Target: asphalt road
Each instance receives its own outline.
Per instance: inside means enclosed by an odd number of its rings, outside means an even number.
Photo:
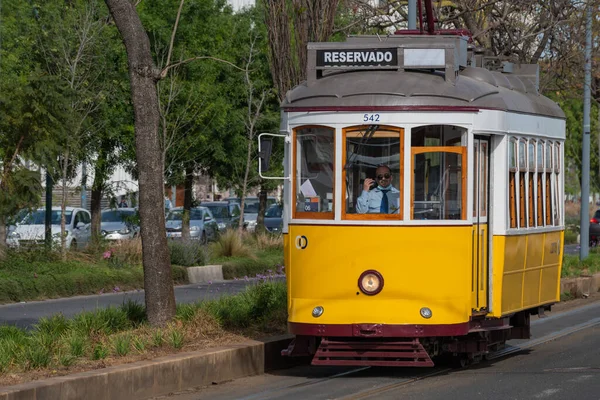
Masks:
[[[29,328],[41,318],[61,313],[67,317],[71,317],[83,311],[90,311],[111,306],[119,306],[128,300],[144,303],[144,290],[127,292],[110,293],[88,296],[80,296],[51,300],[18,303],[16,304],[0,305],[0,325],[13,325],[24,328]],[[204,300],[215,299],[225,295],[229,295],[241,292],[248,286],[257,283],[257,279],[216,282],[211,284],[194,284],[175,287],[176,303],[191,303]]]
[[[169,396],[171,400],[232,399],[248,400],[361,399],[445,400],[452,399],[502,400],[509,399],[596,399],[600,399],[600,302],[532,321],[532,339],[509,342],[509,348],[513,353],[460,370],[439,366],[432,368],[343,368],[303,366],[254,377],[247,378]]]

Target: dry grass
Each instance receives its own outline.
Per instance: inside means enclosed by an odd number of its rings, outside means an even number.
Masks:
[[[248,257],[253,258],[254,256],[251,248],[246,243],[245,237],[247,233],[242,233],[238,230],[233,229],[229,229],[219,237],[218,241],[211,246],[213,256],[218,257]]]
[[[260,250],[283,249],[283,235],[279,234],[275,235],[267,233],[260,233],[255,236],[256,243],[256,247]]]

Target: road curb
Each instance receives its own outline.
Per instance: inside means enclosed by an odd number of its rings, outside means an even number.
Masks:
[[[222,265],[208,265],[202,266],[190,267],[186,268],[188,276],[188,279],[191,284],[211,282],[222,281],[224,280],[222,268]]]
[[[250,340],[239,344],[192,352],[171,355],[151,360],[138,362],[36,381],[0,388],[0,400],[77,400],[85,398],[87,400],[140,400],[165,395],[190,388],[204,386],[249,376],[262,374],[266,371],[292,366],[287,360],[277,356],[291,341],[291,334],[259,341]]]
[[[588,297],[592,293],[600,291],[600,273],[596,273],[588,276],[583,276],[575,278],[565,278],[561,279],[560,293],[568,293],[577,298]]]

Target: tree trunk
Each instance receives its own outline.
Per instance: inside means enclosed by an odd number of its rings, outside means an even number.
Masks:
[[[1,261],[5,258],[6,252],[6,241],[7,237],[6,222],[6,218],[4,215],[0,215],[0,261]]]
[[[265,233],[265,227],[264,222],[265,214],[267,207],[267,191],[262,186],[258,196],[259,200],[258,216],[257,217],[256,233]]]
[[[66,259],[66,239],[65,235],[66,231],[66,204],[67,188],[66,190],[67,182],[68,165],[69,155],[69,151],[68,150],[63,154],[63,158],[61,168],[62,181],[61,194],[61,205],[60,240],[60,248],[61,258],[64,262]],[[74,214],[70,217],[75,218]]]
[[[101,237],[101,209],[102,189],[96,185],[96,177],[95,177],[93,186],[91,192],[91,229],[92,239],[93,243],[97,243]]]
[[[187,166],[185,170],[184,195],[184,216],[182,222],[182,240],[190,240],[190,228],[189,224],[192,204],[192,198],[193,174],[194,170],[192,166]]]
[[[157,82],[160,74],[153,64],[149,40],[133,4],[130,0],[105,0],[126,47],[135,120],[136,155],[139,173],[139,210],[140,214],[146,311],[151,326],[165,326],[175,315],[175,301],[169,252],[167,244],[165,225],[164,198],[163,162],[159,139],[159,111],[157,91]]]

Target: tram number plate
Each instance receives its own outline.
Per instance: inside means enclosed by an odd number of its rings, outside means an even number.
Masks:
[[[380,120],[380,114],[364,114],[363,117],[363,122],[379,122]]]

